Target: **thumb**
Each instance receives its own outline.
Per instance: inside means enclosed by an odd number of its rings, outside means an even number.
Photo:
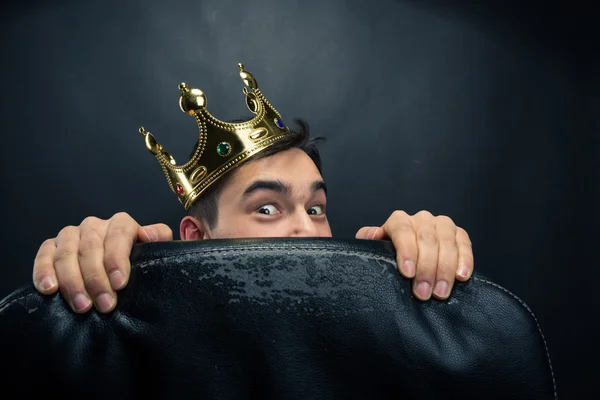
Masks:
[[[171,229],[165,224],[159,223],[160,224],[155,224],[143,226],[138,229],[138,241],[143,243],[148,242],[169,241],[173,240],[173,234]]]
[[[382,240],[384,237],[384,231],[382,228],[374,226],[367,226],[360,228],[356,235],[356,239],[373,240]]]

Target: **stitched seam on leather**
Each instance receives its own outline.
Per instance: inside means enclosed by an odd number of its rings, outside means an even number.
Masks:
[[[14,303],[19,301],[30,297],[36,293],[31,293],[24,296],[19,297],[15,299],[14,299],[8,303],[0,305],[0,316],[3,315],[4,311],[8,309]]]
[[[505,288],[495,283],[481,278],[473,277],[473,279],[481,282],[486,283],[500,289],[511,296],[515,299],[529,312],[535,323],[538,331],[542,339],[545,349],[546,354],[550,369],[553,384],[554,398],[557,399],[556,383],[552,365],[550,356],[547,344],[543,333],[537,319],[532,311],[524,301],[514,294]]]

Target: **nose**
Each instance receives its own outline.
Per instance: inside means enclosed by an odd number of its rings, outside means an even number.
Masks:
[[[300,211],[295,213],[291,218],[290,225],[291,231],[289,237],[314,237],[319,236],[317,227],[314,222],[304,209]]]

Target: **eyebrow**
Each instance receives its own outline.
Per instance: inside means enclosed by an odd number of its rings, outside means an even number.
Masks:
[[[311,184],[311,189],[313,194],[314,193],[320,190],[323,190],[326,196],[327,194],[327,186],[325,182],[321,180],[322,181],[316,181]]]
[[[291,194],[292,190],[290,185],[279,180],[257,180],[247,187],[242,196],[242,198],[246,198],[256,191],[261,190],[268,190],[279,193],[284,194],[289,196]],[[324,181],[321,180],[312,182],[311,186],[311,190],[313,194],[322,189],[327,195],[327,187]]]

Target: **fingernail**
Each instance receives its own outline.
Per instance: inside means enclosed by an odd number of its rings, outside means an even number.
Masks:
[[[415,289],[415,293],[417,297],[423,300],[429,299],[431,295],[431,286],[428,281],[423,281],[418,283]]]
[[[107,312],[108,311],[113,307],[114,303],[114,297],[107,293],[104,293],[96,297],[96,305],[99,311],[103,312]]]
[[[144,228],[144,230],[150,239],[155,242],[158,241],[158,234],[155,228]]]
[[[123,286],[125,282],[125,278],[122,272],[118,270],[114,270],[110,275],[109,278],[111,285],[111,287],[115,290],[121,289]]]
[[[73,301],[73,306],[74,310],[78,312],[84,310],[90,306],[91,302],[89,298],[83,294],[79,293],[74,296]]]
[[[468,274],[468,268],[464,265],[460,265],[457,272],[458,275],[464,278],[467,278]]]
[[[414,276],[415,274],[416,268],[414,262],[408,260],[403,263],[402,269],[404,273],[405,276],[410,278]]]
[[[52,276],[46,276],[41,282],[41,286],[45,291],[49,290],[53,288],[57,285],[56,279]]]
[[[435,295],[441,298],[446,298],[448,295],[449,286],[447,282],[442,280],[437,282],[435,287],[434,290]]]

